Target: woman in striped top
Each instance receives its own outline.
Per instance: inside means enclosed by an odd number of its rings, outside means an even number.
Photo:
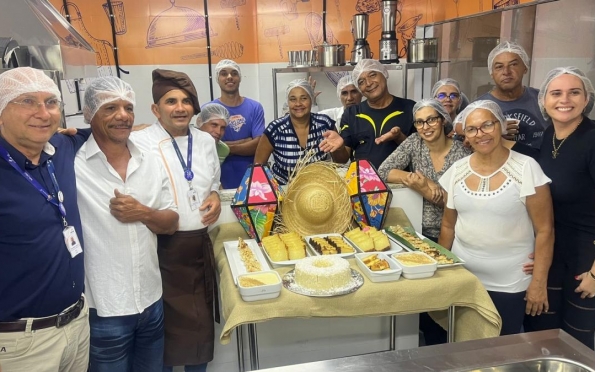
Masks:
[[[315,151],[309,162],[330,160],[328,154],[319,149],[319,145],[324,140],[323,133],[329,130],[335,130],[335,122],[326,115],[311,112],[312,103],[314,95],[311,85],[304,78],[291,81],[286,90],[289,109],[289,114],[268,124],[259,142],[255,156],[255,164],[265,164],[272,153],[274,161],[272,168],[275,179],[282,185],[286,184],[298,160],[311,150]],[[331,153],[332,160],[343,163],[349,161],[347,157],[336,156]]]

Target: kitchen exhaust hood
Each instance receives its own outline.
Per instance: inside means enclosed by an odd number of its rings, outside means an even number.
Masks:
[[[0,16],[0,39],[5,48],[1,52],[0,57],[5,68],[27,66],[44,70],[58,71],[61,79],[77,79],[97,76],[96,55],[92,47],[61,15],[47,0],[0,0],[1,9]]]

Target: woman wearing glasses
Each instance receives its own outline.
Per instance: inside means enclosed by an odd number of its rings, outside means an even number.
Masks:
[[[461,91],[459,83],[456,80],[449,78],[441,79],[433,86],[431,94],[435,99],[439,101],[450,116],[453,121],[457,114],[465,108],[469,103],[468,99]]]
[[[466,261],[466,268],[478,277],[490,295],[502,319],[501,335],[520,333],[525,314],[537,315],[548,311],[546,284],[548,271],[552,260],[553,242],[553,211],[548,179],[534,159],[511,150],[504,146],[502,136],[506,128],[506,121],[499,106],[491,101],[477,101],[470,104],[462,113],[462,129],[474,150],[473,154],[458,161],[441,177],[440,183],[447,192],[446,204],[442,221],[439,243]],[[523,266],[531,252],[535,254],[533,276],[523,273]]]
[[[445,134],[453,129],[450,116],[440,103],[433,99],[425,99],[416,103],[413,109],[414,120],[413,124],[418,131],[405,139],[401,144],[381,165],[379,169],[379,176],[387,182],[403,184],[419,193],[423,197],[422,234],[436,242],[440,231],[440,224],[443,211],[443,190],[437,181],[451,165],[458,160],[470,154],[469,150],[464,148],[461,142],[450,139]],[[411,172],[403,171],[408,168]]]

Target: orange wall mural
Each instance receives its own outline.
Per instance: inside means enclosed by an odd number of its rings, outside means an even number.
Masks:
[[[213,63],[226,58],[233,59],[240,63],[264,63],[287,62],[287,51],[311,49],[323,41],[322,14],[323,0],[208,0],[208,29],[203,0],[112,0],[119,64],[127,65],[207,64],[207,35],[210,40],[210,49]],[[508,6],[534,2],[536,0],[401,0],[398,5],[397,32],[401,56],[405,56],[407,40],[414,36],[416,26],[479,13]],[[66,0],[66,7],[71,23],[93,47],[97,54],[97,63],[100,67],[114,65],[113,40],[107,0]],[[381,23],[379,11],[381,0],[326,0],[327,14],[326,23],[327,43],[353,45],[353,39],[350,32],[350,20],[355,13],[369,13],[370,23],[368,40],[373,54],[377,56]],[[50,0],[54,7],[66,15],[64,0]]]

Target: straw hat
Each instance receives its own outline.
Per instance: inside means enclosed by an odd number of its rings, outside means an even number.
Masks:
[[[350,227],[352,216],[351,204],[347,186],[343,178],[339,176],[331,163],[323,162],[317,162],[302,167],[292,178],[287,186],[281,207],[281,215],[284,226],[290,231],[294,231],[304,236],[328,233],[343,233]]]

